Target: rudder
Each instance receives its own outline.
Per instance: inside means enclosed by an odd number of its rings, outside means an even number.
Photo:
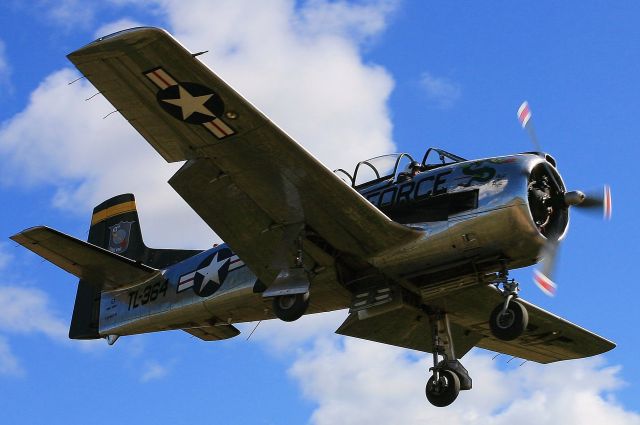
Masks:
[[[123,194],[111,198],[103,202],[94,208],[87,242],[128,258],[158,269],[165,268],[200,252],[199,250],[153,249],[148,247],[144,244],[134,194]],[[78,286],[69,334],[70,339],[99,339],[99,322],[101,290],[81,279]]]

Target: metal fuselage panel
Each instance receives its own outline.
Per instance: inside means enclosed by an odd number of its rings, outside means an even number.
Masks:
[[[509,269],[523,267],[536,263],[539,251],[546,239],[540,232],[533,220],[528,203],[528,187],[531,170],[546,161],[539,156],[530,154],[508,156],[476,160],[445,165],[420,173],[411,179],[397,184],[381,185],[369,190],[362,190],[363,196],[387,213],[392,218],[397,220],[406,214],[415,219],[419,216],[420,209],[424,209],[425,221],[413,221],[407,224],[424,232],[423,237],[403,247],[395,247],[369,260],[372,264],[390,275],[403,277],[425,275],[439,269],[446,270],[460,269],[461,264],[488,262],[489,268],[483,271],[497,270],[499,259],[505,259]],[[439,208],[441,217],[431,217],[433,208]]]
[[[232,322],[256,320],[264,317],[264,303],[259,294],[254,293],[254,288],[258,280],[248,267],[232,253],[228,246],[223,244],[167,268],[159,279],[127,290],[102,293],[99,331],[101,335],[116,334],[121,335],[163,330],[216,325],[216,321]]]
[[[437,166],[403,181],[385,181],[359,190],[364,197],[395,220],[423,231],[423,237],[404,246],[394,248],[367,260],[389,276],[412,279],[427,279],[423,283],[436,286],[454,278],[464,278],[470,274],[461,265],[484,265],[483,272],[497,271],[501,260],[506,260],[508,268],[524,267],[536,263],[538,253],[545,240],[533,220],[528,203],[528,187],[531,170],[546,160],[537,155],[523,154]],[[266,306],[257,285],[264,287],[246,265],[225,245],[220,245],[165,269],[160,279],[124,291],[104,292],[101,300],[100,333],[120,335],[212,325],[222,322],[243,322],[264,319]]]

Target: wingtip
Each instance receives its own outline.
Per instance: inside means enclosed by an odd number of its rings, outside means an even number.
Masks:
[[[16,239],[19,239],[24,236],[24,234],[31,232],[36,230],[45,229],[48,227],[43,225],[39,225],[37,226],[33,226],[25,229],[10,236],[9,235],[9,239],[13,240],[17,242],[19,241]]]

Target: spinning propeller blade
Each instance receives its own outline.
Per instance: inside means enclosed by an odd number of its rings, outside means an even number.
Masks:
[[[608,185],[604,185],[603,189],[588,192],[574,191],[568,192],[563,190],[562,196],[564,197],[564,208],[575,207],[585,210],[601,210],[605,220],[610,220],[612,212],[612,205],[611,190]],[[535,270],[533,279],[536,284],[546,295],[554,296],[556,292],[557,286],[553,279],[553,274],[560,243],[558,239],[549,236],[540,253],[540,257],[542,260],[541,269]],[[541,151],[535,132],[532,121],[532,115],[530,107],[526,100],[519,107],[517,113],[518,119],[523,129],[527,130],[534,146],[537,151]],[[557,188],[561,187],[553,176],[551,169],[551,165],[545,162],[546,167]]]
[[[604,185],[602,189],[585,192],[583,201],[575,205],[577,208],[585,209],[602,210],[604,220],[610,220],[612,213],[612,199],[610,186]]]
[[[542,292],[551,297],[555,296],[557,285],[548,277],[538,270],[534,270],[534,276],[533,278],[534,282]]]
[[[553,276],[559,247],[559,241],[551,239],[549,239],[542,249],[540,255],[542,259],[542,266],[540,270],[535,270],[533,280],[540,290],[549,296],[555,296],[557,286],[553,280]]]

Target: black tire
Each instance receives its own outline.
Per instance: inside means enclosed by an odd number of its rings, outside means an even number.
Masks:
[[[509,341],[517,338],[523,333],[527,326],[528,322],[528,313],[525,307],[520,303],[512,300],[504,314],[502,314],[503,304],[498,305],[491,314],[490,319],[490,327],[494,336],[502,340]]]
[[[458,396],[460,389],[460,382],[459,378],[455,372],[446,369],[439,372],[440,377],[437,382],[433,375],[428,380],[425,391],[428,401],[433,405],[437,407],[444,407],[450,405]]]
[[[280,319],[287,322],[292,322],[300,318],[307,310],[309,303],[309,292],[303,294],[285,295],[274,297],[272,306],[275,315]]]

